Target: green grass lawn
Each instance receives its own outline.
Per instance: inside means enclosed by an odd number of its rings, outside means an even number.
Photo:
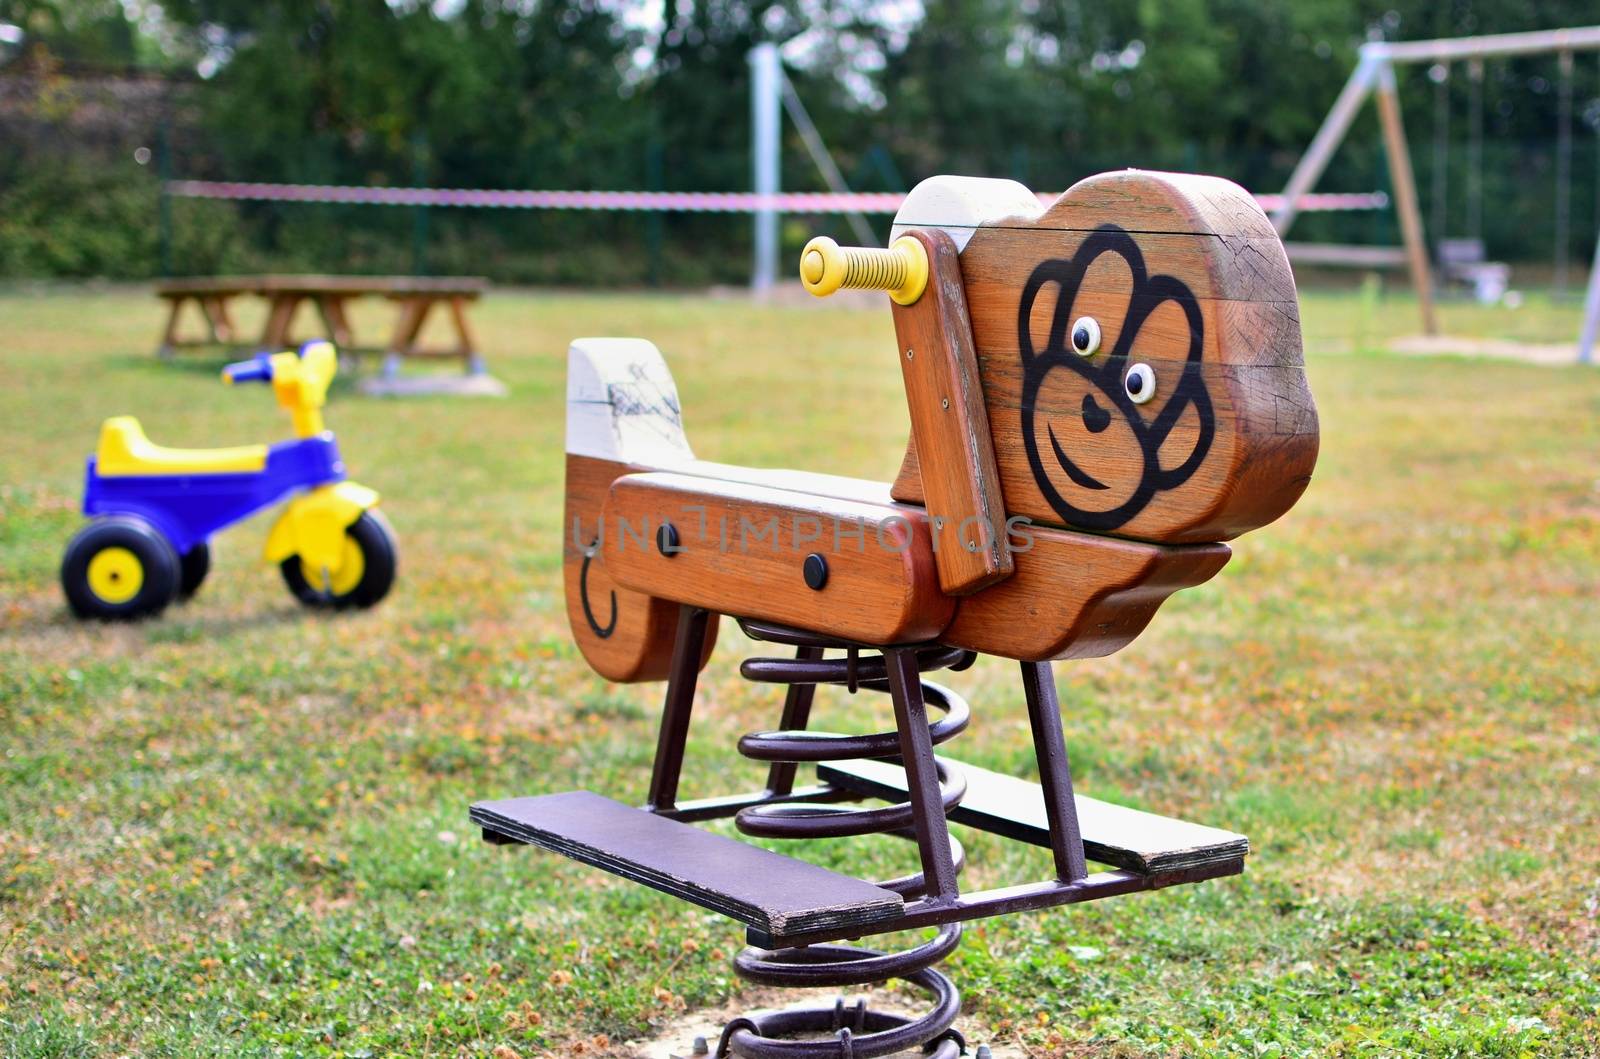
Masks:
[[[328,618],[303,613],[259,559],[265,518],[225,534],[199,598],[153,622],[118,628],[70,621],[55,580],[61,549],[78,525],[82,464],[104,416],[132,411],[167,445],[236,444],[282,436],[287,426],[265,390],[222,388],[213,358],[157,363],[158,306],[141,291],[0,296],[0,703],[0,1056],[610,1055],[661,1020],[739,992],[728,962],[743,936],[733,923],[543,852],[481,845],[465,814],[470,800],[587,786],[630,802],[643,799],[661,686],[613,688],[591,674],[570,644],[559,592],[565,345],[573,335],[631,333],[657,340],[674,368],[699,456],[884,478],[896,471],[907,428],[888,313],[660,296],[494,295],[479,312],[483,340],[510,399],[384,401],[338,390],[328,410],[355,478],[379,489],[402,546],[397,592],[376,612]],[[1040,1056],[1594,1056],[1600,1047],[1600,371],[1367,353],[1384,336],[1414,328],[1411,304],[1343,294],[1306,299],[1310,369],[1325,432],[1316,481],[1286,520],[1244,538],[1220,577],[1171,601],[1140,640],[1118,657],[1057,667],[1080,791],[1246,832],[1256,848],[1243,877],[977,925],[950,964],[974,1022]],[[726,630],[704,683],[686,784],[691,797],[757,781],[731,748],[738,732],[776,723],[777,701],[735,675],[747,642]],[[975,724],[950,750],[967,761],[1021,774],[1032,752],[1014,667],[989,660],[948,680],[974,702]],[[1515,314],[1446,306],[1448,329],[1551,341],[1577,333],[1576,309],[1534,301]],[[967,832],[970,887],[1040,877],[1049,858]],[[873,839],[809,848],[808,857],[870,877],[907,869],[909,848]],[[887,723],[886,701],[829,699],[819,726],[864,731]]]

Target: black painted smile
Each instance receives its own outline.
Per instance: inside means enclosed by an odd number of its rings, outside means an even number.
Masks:
[[[1054,434],[1053,427],[1047,426],[1055,458],[1071,480],[1081,487],[1094,490],[1106,490],[1108,486],[1081,469],[1065,452]]]

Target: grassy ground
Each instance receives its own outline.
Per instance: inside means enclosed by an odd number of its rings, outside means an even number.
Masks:
[[[268,394],[218,386],[214,362],[159,364],[148,355],[159,321],[147,294],[71,292],[0,300],[0,571],[0,1055],[606,1055],[668,1014],[728,997],[738,930],[726,921],[534,850],[482,847],[464,815],[470,800],[585,786],[631,801],[643,797],[659,687],[608,688],[570,647],[559,597],[563,349],[575,334],[630,332],[655,338],[675,365],[696,450],[707,458],[889,477],[906,431],[887,313],[750,306],[690,298],[496,295],[479,319],[510,400],[385,402],[338,392],[329,412],[356,477],[380,489],[403,546],[398,592],[374,614],[307,617],[257,559],[264,519],[223,536],[213,576],[196,601],[148,624],[112,628],[69,621],[54,578],[61,547],[76,528],[82,459],[103,416],[132,410],[166,444],[227,444],[282,435]],[[1257,848],[1244,877],[975,927],[950,965],[976,1019],[1038,1055],[1580,1056],[1600,1052],[1600,372],[1366,353],[1383,335],[1412,329],[1411,305],[1348,294],[1307,298],[1307,333],[1325,440],[1316,482],[1289,518],[1244,540],[1221,577],[1170,602],[1146,636],[1117,658],[1057,668],[1081,791],[1245,831]],[[720,791],[757,775],[730,750],[735,733],[774,722],[775,703],[735,677],[740,637],[725,633],[704,687],[687,793]],[[978,705],[961,758],[1020,773],[1030,744],[1013,669],[988,662],[950,681]],[[1451,329],[1542,340],[1576,333],[1576,312],[1535,302],[1514,314],[1447,307]],[[973,885],[1040,876],[1045,859],[970,835]],[[870,842],[809,851],[824,863],[873,876],[905,868],[906,849]],[[861,729],[884,722],[882,703],[829,703],[824,725]]]

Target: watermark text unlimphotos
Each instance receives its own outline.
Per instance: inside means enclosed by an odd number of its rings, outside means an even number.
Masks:
[[[949,546],[971,551],[987,551],[996,539],[1006,553],[1024,553],[1033,547],[1032,521],[1027,516],[1010,516],[999,530],[984,517],[975,515],[956,520],[931,515],[917,522],[899,515],[883,519],[802,514],[754,516],[710,513],[703,505],[684,505],[676,512],[642,516],[638,519],[601,517],[588,525],[580,515],[572,518],[573,543],[580,551],[598,551],[608,545],[674,554],[710,545],[722,553],[747,554],[764,549],[776,553],[798,551],[865,552],[870,546],[900,555],[915,545],[919,522],[925,522],[934,554]]]

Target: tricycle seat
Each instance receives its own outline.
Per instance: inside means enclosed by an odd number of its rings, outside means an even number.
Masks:
[[[209,449],[183,449],[158,446],[147,438],[138,420],[131,416],[118,416],[106,420],[103,424],[96,452],[96,472],[101,476],[155,476],[260,472],[265,469],[269,447],[263,444]]]

